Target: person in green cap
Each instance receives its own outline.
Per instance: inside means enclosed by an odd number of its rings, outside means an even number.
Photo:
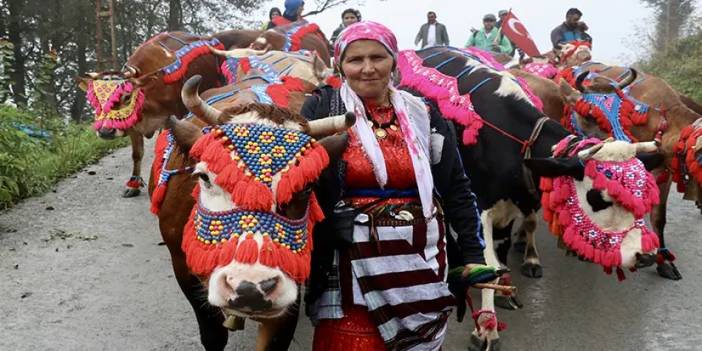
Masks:
[[[496,26],[496,17],[492,14],[488,14],[483,17],[483,29],[479,30],[473,30],[473,33],[471,34],[465,47],[474,47],[500,54],[510,55],[512,52],[512,46],[510,42],[501,32]]]

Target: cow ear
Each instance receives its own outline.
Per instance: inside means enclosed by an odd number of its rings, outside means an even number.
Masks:
[[[576,102],[581,98],[582,94],[578,91],[569,85],[565,80],[561,80],[560,87],[560,92],[566,104],[571,105],[575,105]]]
[[[650,171],[659,168],[663,164],[664,160],[664,155],[660,153],[657,152],[653,153],[640,153],[635,156],[645,165],[646,170]]]
[[[577,158],[533,158],[524,160],[525,165],[535,174],[540,177],[550,177],[550,178],[562,176],[567,176],[582,180],[584,177],[584,164]]]
[[[79,77],[75,77],[74,79],[80,89],[85,92],[87,91],[89,84],[89,83],[93,79],[80,76]]]

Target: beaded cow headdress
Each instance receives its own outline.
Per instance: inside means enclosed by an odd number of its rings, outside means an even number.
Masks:
[[[291,202],[294,195],[316,180],[329,161],[326,150],[311,137],[297,130],[254,124],[227,124],[205,130],[205,135],[194,144],[190,152],[191,156],[206,163],[208,170],[216,175],[214,183],[230,194],[234,209],[223,212],[214,212],[206,208],[199,197],[199,185],[194,192],[198,201],[185,228],[182,247],[186,254],[188,267],[196,274],[207,277],[218,266],[226,265],[233,261],[245,264],[257,263],[279,269],[301,284],[309,275],[309,263],[312,244],[311,227],[324,217],[312,193],[304,217],[299,219],[290,219],[277,214],[275,210]]]

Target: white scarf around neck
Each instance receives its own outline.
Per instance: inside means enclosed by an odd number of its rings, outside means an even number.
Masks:
[[[429,144],[430,136],[430,119],[426,107],[419,99],[406,92],[398,90],[390,85],[390,99],[399,123],[411,157],[419,195],[425,218],[433,217],[434,208],[433,201],[433,177],[431,172]],[[354,113],[357,119],[353,129],[360,141],[364,151],[372,165],[374,174],[380,187],[384,188],[387,183],[387,170],[385,160],[377,140],[368,122],[369,120],[363,103],[356,93],[349,87],[348,82],[344,82],[340,91],[342,100],[347,110]]]

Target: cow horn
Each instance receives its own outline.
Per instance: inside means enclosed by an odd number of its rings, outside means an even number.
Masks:
[[[175,116],[171,115],[166,122],[166,127],[171,130],[176,142],[183,150],[188,151],[197,140],[203,135],[201,129],[194,124],[186,121],[178,120]]]
[[[582,160],[587,160],[591,159],[594,155],[604,147],[605,143],[600,143],[589,148],[581,151],[578,153],[578,157]]]
[[[135,77],[138,73],[137,69],[129,65],[125,65],[125,69],[124,72],[122,72],[124,78],[127,79]]]
[[[215,125],[219,124],[220,117],[223,115],[223,112],[209,105],[200,98],[198,91],[202,77],[199,75],[195,75],[187,80],[183,86],[181,93],[181,97],[184,104],[189,111],[209,125]]]
[[[590,72],[586,70],[577,76],[575,84],[576,89],[582,93],[586,92],[585,91],[583,84],[584,81],[590,73]]]
[[[621,90],[622,89],[623,89],[631,84],[637,79],[638,73],[634,68],[628,68],[628,73],[626,77],[623,81],[618,84],[617,88]]]
[[[249,56],[256,56],[261,55],[267,52],[264,50],[258,50],[245,48],[241,48],[233,49],[228,51],[220,50],[210,46],[208,46],[211,52],[216,55],[233,58],[241,58]]]
[[[646,153],[657,152],[658,150],[658,146],[656,142],[654,141],[650,141],[648,142],[641,142],[635,143],[636,149],[636,153]]]
[[[88,72],[84,75],[91,79],[96,80],[100,78],[100,74],[96,72]]]
[[[311,136],[315,138],[321,138],[335,134],[342,131],[346,130],[355,124],[356,120],[355,113],[348,112],[344,115],[333,116],[311,121],[309,122],[308,133]]]

